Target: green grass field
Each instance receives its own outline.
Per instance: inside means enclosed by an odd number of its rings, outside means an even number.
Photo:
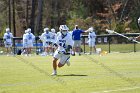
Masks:
[[[3,55],[0,55],[0,93],[140,93],[140,52],[132,53],[111,53],[103,56],[95,55],[72,56],[70,60],[71,64],[69,68],[66,64],[63,68],[58,68],[58,76],[51,76],[52,70],[52,57],[50,56],[45,57],[39,56],[33,56],[29,57],[19,56],[12,57],[12,56],[8,57]]]

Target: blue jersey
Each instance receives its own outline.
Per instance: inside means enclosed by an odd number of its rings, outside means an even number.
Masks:
[[[75,40],[80,40],[81,36],[81,33],[85,32],[84,31],[79,29],[75,29],[72,34],[72,39]]]

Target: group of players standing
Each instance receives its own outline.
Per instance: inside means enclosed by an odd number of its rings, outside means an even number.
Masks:
[[[41,54],[42,56],[53,55],[54,49],[52,46],[54,43],[56,39],[56,36],[55,29],[51,29],[51,33],[49,30],[49,28],[44,28],[44,31],[40,37],[39,35],[39,37],[43,44],[43,48],[44,52]],[[25,34],[23,36],[23,46],[24,52],[23,50],[22,54],[29,55],[31,54],[31,49],[33,48],[33,44],[35,40],[35,36],[31,33],[31,29],[29,27],[26,31],[25,29]]]
[[[81,45],[80,39],[81,37],[81,33],[89,32],[88,38],[89,38],[88,44],[89,42],[89,47],[95,47],[95,41],[96,35],[94,31],[94,28],[92,27],[85,31],[79,29],[77,25],[76,26],[73,31],[69,31],[69,28],[65,25],[60,25],[59,30],[59,32],[55,33],[55,29],[52,28],[50,32],[49,29],[50,28],[44,28],[44,31],[40,37],[39,35],[41,42],[42,40],[44,51],[43,55],[53,55],[53,71],[52,75],[57,75],[57,67],[63,67],[66,63],[69,67],[70,66],[69,57],[70,59],[70,54],[75,55],[75,52],[77,49],[80,55],[80,51],[76,48],[82,48],[80,47]],[[22,52],[28,55],[31,54],[31,50],[33,46],[33,42],[35,41],[35,36],[31,33],[31,29],[29,27],[25,32],[23,36],[23,49],[25,50]],[[7,49],[12,47],[12,40],[13,36],[9,28],[7,28],[3,38],[5,46]],[[57,65],[57,61],[59,60],[59,62]],[[91,49],[90,52],[92,52]]]
[[[64,32],[70,35],[69,38],[70,39],[72,40],[73,52],[72,50],[71,54],[75,55],[76,50],[80,55],[81,47],[80,48],[81,44],[81,33],[88,32],[89,32],[88,38],[89,38],[88,42],[90,49],[90,53],[92,53],[92,46],[94,49],[94,51],[96,51],[95,46],[95,41],[96,35],[93,28],[92,27],[90,28],[86,31],[80,30],[79,27],[78,29],[76,24],[75,27],[73,31],[69,31],[69,28],[65,25],[60,25],[59,30],[60,31],[56,33],[55,29],[53,27],[50,31],[48,27],[44,28],[43,33],[39,37],[42,42],[43,46],[43,48],[44,52],[41,54],[42,56],[53,55],[53,54],[55,50],[54,47],[55,49],[54,45],[56,41],[58,36],[61,34],[62,34],[62,30],[65,28],[66,31],[67,29],[67,32]],[[35,40],[35,36],[31,32],[31,28],[27,28],[29,29],[26,29],[24,34],[23,35],[23,47],[22,54],[29,55],[31,54],[31,49],[33,48],[33,44]],[[5,33],[3,38],[4,40],[5,47],[7,48],[7,54],[10,55],[8,54],[12,53],[12,40],[13,36],[12,33],[11,33],[9,28],[6,28],[6,33]]]

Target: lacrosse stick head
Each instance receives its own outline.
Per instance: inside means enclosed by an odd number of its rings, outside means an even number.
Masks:
[[[113,34],[114,32],[115,31],[106,29],[106,32],[110,33],[108,34]]]

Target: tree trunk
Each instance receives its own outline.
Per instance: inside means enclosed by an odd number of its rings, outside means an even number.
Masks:
[[[11,31],[11,0],[8,0],[9,13],[9,27]]]
[[[35,31],[34,32],[35,24],[35,6],[36,2],[35,4],[36,0],[32,0],[32,5],[31,18],[30,24],[33,35]]]
[[[13,0],[13,4],[12,2],[13,8],[13,33],[15,34],[13,34],[15,38],[16,36],[16,28],[15,15],[15,0]]]
[[[37,31],[37,35],[39,35],[39,33],[42,29],[42,19],[43,7],[43,0],[39,0],[38,3],[38,12],[39,10],[38,14],[37,23],[37,29],[36,27]]]

